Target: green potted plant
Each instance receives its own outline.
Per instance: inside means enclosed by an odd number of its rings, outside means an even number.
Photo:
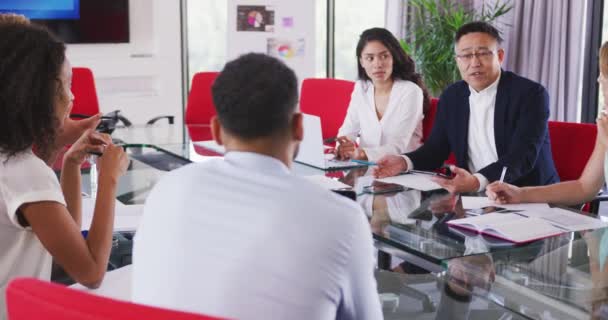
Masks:
[[[450,0],[409,0],[409,4],[413,9],[412,17],[413,26],[409,32],[407,39],[401,41],[402,47],[416,62],[418,70],[423,76],[425,83],[432,95],[437,96],[449,85],[461,79],[454,58],[454,35],[461,26],[472,21],[481,21],[492,22],[509,12],[512,7],[509,2],[505,2],[498,0],[491,6],[482,5],[481,11],[469,10],[459,3],[454,3]]]

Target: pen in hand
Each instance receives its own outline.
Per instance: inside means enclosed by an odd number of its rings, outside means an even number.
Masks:
[[[505,174],[506,176],[507,167],[505,166],[504,165],[502,171],[499,182],[502,183],[504,182]]]

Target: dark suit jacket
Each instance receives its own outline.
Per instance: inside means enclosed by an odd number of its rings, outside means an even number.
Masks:
[[[503,166],[508,168],[505,181],[518,186],[546,185],[560,181],[552,157],[550,141],[548,133],[549,101],[548,93],[540,84],[503,70],[498,84],[494,120],[494,137],[499,160],[478,171],[491,182],[499,180]],[[425,144],[415,151],[406,154],[412,161],[416,169],[431,170],[439,168],[453,151],[457,161],[457,166],[468,170],[468,150],[469,98],[470,92],[467,82],[459,81],[447,88],[440,97],[438,108],[431,134]]]

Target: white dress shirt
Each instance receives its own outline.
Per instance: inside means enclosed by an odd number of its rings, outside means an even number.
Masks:
[[[478,92],[470,86],[469,107],[470,105],[468,132],[468,164],[470,172],[476,172],[490,164],[498,161],[494,130],[494,118],[497,89],[500,78],[500,73],[496,81],[486,88]],[[479,173],[474,173],[479,181],[480,185],[479,191],[483,191],[489,182],[486,177]]]
[[[500,78],[500,73],[496,81],[486,88],[478,92],[469,86],[470,93],[469,102],[470,107],[467,142],[468,146],[468,166],[469,172],[475,172],[498,160],[494,131],[494,118],[497,89]],[[480,185],[478,191],[483,191],[489,183],[488,179],[480,173],[473,173]],[[408,156],[402,155],[407,164],[408,171],[414,169],[413,163]]]
[[[155,187],[147,199],[141,224],[136,235],[133,257],[133,299],[141,303],[234,319],[379,319],[382,315],[373,272],[374,268],[372,238],[369,224],[362,210],[356,203],[290,173],[287,167],[277,159],[253,153],[229,152],[224,159],[214,159],[180,168],[165,175]]]
[[[394,81],[386,110],[381,120],[379,120],[376,111],[374,95],[374,87],[371,81],[364,81],[358,80],[355,85],[345,119],[339,131],[338,136],[347,136],[354,142],[358,135],[360,147],[366,152],[368,160],[374,161],[388,154],[399,154],[412,151],[418,148],[422,143],[423,95],[421,88],[411,81],[399,80]]]

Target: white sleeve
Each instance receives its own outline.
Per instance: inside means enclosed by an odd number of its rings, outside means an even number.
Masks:
[[[345,269],[346,275],[346,279],[345,284],[342,289],[342,300],[338,308],[338,313],[336,318],[341,320],[360,319],[382,319],[383,317],[374,274],[374,266],[373,245],[370,227],[364,213],[360,209],[356,211],[359,216],[353,227],[353,234],[348,262]]]
[[[399,99],[394,106],[398,108],[397,112],[391,114],[390,124],[395,127],[390,129],[391,134],[386,136],[385,143],[377,147],[364,148],[365,153],[370,161],[374,161],[388,154],[401,154],[406,152],[412,138],[417,127],[423,121],[423,91],[416,85],[411,83],[412,86],[407,85],[405,94],[400,95]]]
[[[17,227],[22,228],[17,219],[17,211],[23,204],[36,202],[47,201],[57,202],[65,206],[65,200],[57,177],[50,167],[30,152],[29,153],[16,155],[1,165],[2,171],[0,175],[0,195],[2,199],[2,203],[5,207],[0,210],[6,212],[10,221]]]
[[[359,113],[357,109],[361,108],[361,104],[365,102],[361,100],[361,85],[360,81],[357,81],[351,95],[351,99],[349,104],[345,118],[342,125],[338,131],[338,136],[348,136],[351,140],[355,141],[360,131],[360,124]]]

